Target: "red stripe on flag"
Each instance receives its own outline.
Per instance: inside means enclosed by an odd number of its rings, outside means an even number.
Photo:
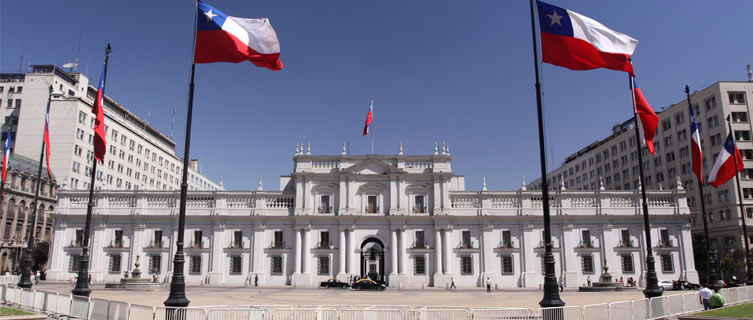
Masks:
[[[601,52],[591,44],[583,40],[571,37],[551,34],[547,32],[540,32],[541,36],[542,58],[544,62],[574,70],[588,70],[602,68],[628,72],[629,74],[634,75],[632,66],[629,62],[629,55],[625,54]]]
[[[283,69],[283,64],[279,59],[280,53],[270,54],[261,54],[252,49],[233,35],[223,30],[217,30],[213,31],[197,31],[194,58],[194,63],[230,62],[235,63],[249,61],[255,65],[277,71]]]

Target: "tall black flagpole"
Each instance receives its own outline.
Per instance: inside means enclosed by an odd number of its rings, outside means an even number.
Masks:
[[[634,84],[632,75],[628,74],[629,78],[631,95],[633,106],[634,115],[635,143],[638,156],[639,164],[640,183],[642,199],[642,204],[644,223],[644,229],[646,240],[646,258],[647,274],[646,279],[647,283],[643,293],[646,298],[661,296],[664,291],[658,285],[658,278],[655,269],[655,261],[651,246],[650,220],[645,189],[643,164],[639,130],[639,124],[636,107]]]
[[[748,285],[753,285],[753,263],[751,262],[751,258],[749,244],[749,239],[747,229],[747,225],[745,219],[745,214],[743,200],[740,183],[739,176],[739,169],[737,165],[737,152],[733,152],[733,162],[735,166],[735,176],[737,187],[737,191],[740,210],[740,216],[742,221],[742,225],[744,238],[744,244],[746,263],[746,268],[747,270],[745,283]],[[731,136],[733,133],[731,126],[730,115],[727,115],[728,128]]]
[[[706,280],[710,288],[718,288],[719,284],[716,280],[717,273],[715,259],[716,253],[716,249],[711,247],[708,227],[707,214],[703,190],[703,184],[701,180],[696,178],[701,197],[701,207],[704,230],[705,246],[707,258],[706,260],[707,270],[707,275]],[[693,108],[691,101],[689,86],[685,85],[685,90],[689,107],[689,108]],[[692,136],[689,142],[695,143]],[[703,163],[701,163],[701,168],[703,168]],[[704,161],[702,157],[700,161]]]
[[[179,213],[178,236],[176,244],[176,251],[173,261],[173,275],[170,287],[170,293],[168,298],[163,304],[168,307],[187,307],[190,302],[187,298],[185,292],[185,278],[184,273],[185,257],[183,248],[184,244],[186,205],[188,186],[188,177],[189,157],[192,117],[194,89],[195,64],[192,56],[192,60],[187,111],[183,165]],[[197,21],[198,7],[198,2],[196,2],[194,23]],[[194,29],[194,45],[192,49],[195,54],[196,25],[195,24]],[[177,316],[177,314],[172,314],[172,316]]]
[[[549,195],[549,189],[547,181],[546,155],[543,116],[541,94],[541,86],[539,78],[538,53],[538,49],[536,32],[535,7],[534,0],[530,0],[531,21],[533,42],[536,96],[537,102],[538,127],[540,156],[542,201],[544,222],[544,237],[545,249],[544,262],[545,266],[544,287],[544,294],[543,299],[538,303],[542,307],[562,307],[566,303],[560,299],[555,271],[555,260],[552,252]]]
[[[31,222],[28,226],[28,241],[20,279],[16,286],[23,288],[31,288],[32,284],[30,276],[31,271],[34,240],[34,232],[36,228],[36,216],[38,205],[39,193],[41,184],[42,164],[44,160],[45,152],[45,146],[44,135],[43,135],[37,178],[35,194],[32,204],[32,209]],[[47,106],[47,112],[49,112],[53,88],[50,84]],[[45,124],[47,120],[45,117]]]

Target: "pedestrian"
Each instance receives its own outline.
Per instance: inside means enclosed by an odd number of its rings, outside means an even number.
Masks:
[[[91,285],[92,283],[92,278],[91,274],[88,274],[87,281],[88,279],[88,284]]]
[[[709,301],[712,310],[713,309],[720,308],[724,306],[725,301],[721,294],[719,293],[719,289],[715,288],[713,293],[710,298]]]
[[[563,292],[564,290],[564,284],[562,280],[559,282],[560,292]]]
[[[40,281],[41,274],[39,270],[37,270],[35,277],[35,284],[38,285],[39,283],[39,279]]]
[[[487,293],[491,293],[491,282],[489,277],[487,277],[486,282]]]
[[[155,273],[154,272],[152,282],[155,283],[157,283],[157,274]]]
[[[700,302],[703,306],[705,311],[711,308],[710,302],[709,300],[713,293],[712,292],[708,287],[706,283],[704,283],[701,290],[700,289],[699,296]]]
[[[622,275],[619,279],[619,282],[624,284]]]
[[[456,289],[455,282],[454,284],[454,280],[455,279],[451,278],[451,282],[450,289]]]
[[[254,283],[255,287],[258,287],[258,274],[256,274],[254,278]]]
[[[587,278],[587,285],[590,286],[591,286],[591,280],[589,275]]]
[[[350,275],[349,274],[348,283],[352,284],[353,282],[353,277],[354,276]]]

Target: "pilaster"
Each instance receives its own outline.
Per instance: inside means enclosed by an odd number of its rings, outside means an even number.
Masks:
[[[223,223],[212,226],[212,233],[210,257],[209,274],[209,284],[221,284],[223,280],[223,264],[224,260],[223,253],[223,246],[225,230],[225,224]]]

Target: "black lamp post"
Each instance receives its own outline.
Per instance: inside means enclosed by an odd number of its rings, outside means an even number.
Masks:
[[[753,264],[751,260],[750,250],[749,245],[749,239],[744,208],[743,199],[741,191],[741,187],[739,177],[739,171],[743,168],[738,168],[737,161],[737,152],[733,152],[733,162],[735,165],[735,176],[737,188],[738,199],[740,210],[740,216],[742,221],[742,225],[744,240],[743,239],[744,244],[746,264],[746,279],[745,283],[748,285],[753,285]],[[733,132],[731,126],[730,115],[728,115],[726,119],[728,123],[728,128],[731,135]]]

